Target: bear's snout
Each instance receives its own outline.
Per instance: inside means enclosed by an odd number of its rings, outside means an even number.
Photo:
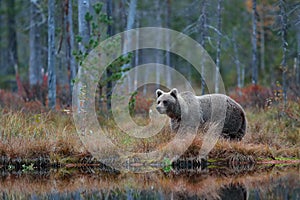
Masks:
[[[165,108],[158,105],[157,104],[156,109],[160,114],[165,114]]]

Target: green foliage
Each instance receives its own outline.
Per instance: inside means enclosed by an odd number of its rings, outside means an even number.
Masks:
[[[73,53],[77,62],[81,65],[85,58],[87,57],[90,50],[95,48],[99,45],[101,41],[107,38],[107,36],[103,37],[105,29],[107,25],[111,25],[113,23],[112,19],[102,12],[103,3],[96,3],[93,7],[96,16],[94,16],[90,13],[85,14],[85,20],[90,24],[91,28],[91,33],[90,38],[87,45],[85,46],[86,52],[82,52],[81,50],[75,51]],[[130,63],[133,55],[132,53],[128,53],[130,54],[120,56],[106,68],[111,71],[112,75],[109,77],[102,78],[99,82],[99,85],[103,87],[110,81],[116,81],[121,79],[124,73],[130,69],[130,67],[123,67]],[[105,49],[110,49],[114,50],[117,43],[115,45],[113,42]],[[77,34],[76,39],[78,43],[82,42],[82,37]]]
[[[22,171],[24,172],[33,171],[34,169],[34,164],[32,163],[29,165],[23,164],[22,167]]]
[[[163,171],[167,173],[171,171],[172,169],[172,161],[168,158],[164,158],[163,162],[164,164]]]
[[[131,116],[135,115],[134,114],[135,107],[136,103],[136,97],[138,93],[136,90],[135,93],[134,91],[129,102],[129,111]]]
[[[98,3],[94,5],[93,4],[93,8],[96,14],[99,15],[100,15],[103,5],[103,3]]]
[[[87,14],[86,12],[85,19],[87,22],[91,22],[93,20],[93,16],[88,12]]]

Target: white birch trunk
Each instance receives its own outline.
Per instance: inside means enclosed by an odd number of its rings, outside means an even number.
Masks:
[[[256,0],[252,0],[252,84],[255,85],[256,85],[258,80],[257,79],[258,75],[257,68],[257,19]]]
[[[56,103],[56,79],[55,60],[55,17],[54,19],[55,11],[55,1],[49,0],[48,3],[48,107],[51,109],[55,109]]]
[[[79,43],[79,49],[83,54],[87,52],[86,46],[88,45],[90,37],[89,29],[89,25],[85,18],[86,15],[89,11],[90,4],[89,0],[78,0],[78,27],[79,37],[81,37],[81,41]],[[78,77],[82,78],[83,70],[81,65],[79,63],[78,70]],[[80,95],[81,93],[82,85],[79,84],[76,93],[77,91],[77,95]],[[82,107],[79,103],[77,106],[78,108]],[[80,101],[77,102],[80,103]],[[80,110],[81,109],[77,110],[80,111]]]
[[[233,35],[233,42],[234,54],[234,58],[236,67],[237,75],[237,87],[240,88],[242,87],[241,78],[241,70],[239,58],[237,46],[236,37],[236,28],[234,28]]]
[[[261,35],[261,39],[260,44],[261,42],[260,52],[261,62],[260,64],[262,72],[263,74],[265,71],[265,37],[264,20],[264,8],[263,11],[262,10],[260,19],[261,23],[260,29]]]
[[[161,51],[157,51],[155,56],[156,70],[156,84],[158,84],[160,83],[160,79],[161,71],[159,63],[161,63]],[[156,15],[156,22],[158,27],[161,27],[162,22],[161,21],[161,10],[159,2],[159,0],[157,0],[155,1]],[[156,46],[159,46],[161,42],[161,35],[158,31],[156,39]]]
[[[133,28],[135,20],[136,12],[136,8],[137,0],[130,0],[129,9],[129,11],[127,19],[127,23],[126,30],[129,30]],[[132,78],[128,76],[128,91],[132,91],[133,83],[134,80],[130,79]],[[131,39],[127,37],[128,45],[132,45],[132,41],[129,40]],[[122,67],[126,68],[130,66],[130,63],[125,65]],[[124,51],[126,50],[124,47]]]
[[[166,57],[166,66],[170,67],[171,69],[170,51],[169,53],[170,45],[170,37],[169,32],[166,36],[166,50],[167,48]],[[166,19],[167,28],[170,28],[170,24],[171,10],[171,0],[167,0]],[[172,88],[172,83],[171,74],[169,70],[166,73],[166,83],[168,88]]]
[[[134,79],[134,88],[137,89],[138,76],[138,72],[139,71],[135,70]],[[135,53],[135,66],[138,66],[139,64],[139,50],[136,50]],[[136,44],[136,49],[139,49],[139,31],[136,31],[136,39],[137,37]],[[138,16],[136,22],[136,26],[137,28],[139,27],[139,23]]]
[[[218,22],[217,26],[219,33],[218,32],[217,43],[217,47],[216,64],[216,73],[220,73],[220,65],[221,47],[221,43],[222,35],[221,37],[222,29],[221,31],[222,20],[221,16],[222,8],[222,0],[218,0],[217,13]],[[216,74],[215,77],[215,93],[219,93],[219,76]]]
[[[281,27],[281,31],[282,49],[283,53],[281,65],[282,71],[282,79],[283,93],[283,97],[284,105],[286,105],[287,101],[287,79],[286,75],[288,70],[287,63],[287,49],[288,45],[287,38],[287,31],[288,27],[287,20],[286,5],[285,0],[280,0],[279,4],[280,10]]]
[[[202,0],[202,6],[200,22],[200,32],[201,30],[200,39],[200,43],[203,48],[205,48],[206,31],[207,29],[207,14],[206,12],[207,0]],[[204,77],[205,71],[205,67],[203,61],[201,64],[201,94],[204,95],[205,93],[206,84],[205,81]]]
[[[299,87],[300,85],[300,14],[297,16],[299,16],[298,18],[297,33],[297,59],[296,70],[297,68],[296,73],[296,83]]]
[[[73,83],[76,76],[76,61],[74,57],[73,52],[75,49],[74,40],[73,23],[73,19],[72,17],[73,15],[72,0],[68,0],[67,19],[67,42],[68,46],[67,51],[67,59],[70,71],[69,82],[70,93],[72,96],[73,87],[74,83]]]
[[[40,32],[39,17],[38,10],[37,5],[36,7],[37,2],[32,0],[30,4],[30,20],[29,41],[29,47],[30,51],[29,66],[29,80],[30,86],[36,86],[42,83],[42,64],[41,47]]]

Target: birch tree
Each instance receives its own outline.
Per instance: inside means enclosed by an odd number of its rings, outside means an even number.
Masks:
[[[111,78],[112,74],[112,70],[108,67],[106,71],[107,79],[108,80],[106,86],[107,92],[106,90],[107,107],[107,108],[108,113],[111,109],[111,104],[112,86],[112,82]],[[107,17],[110,18],[112,17],[112,0],[107,0],[106,3],[106,9]],[[108,36],[112,36],[113,34],[112,25],[109,23],[107,26],[107,34]]]
[[[265,17],[264,13],[265,11],[263,6],[265,5],[262,5],[262,10],[260,14],[260,64],[262,72],[263,74],[265,71],[265,27],[264,23],[265,23],[264,19]]]
[[[286,75],[288,70],[287,63],[287,51],[288,43],[287,38],[288,24],[287,19],[286,4],[285,0],[281,0],[279,1],[280,15],[280,19],[281,27],[280,31],[282,44],[282,50],[283,54],[281,63],[282,75],[283,96],[283,100],[285,105],[286,105],[287,99],[287,79]]]
[[[218,0],[217,13],[217,17],[218,21],[217,28],[219,32],[217,38],[217,47],[216,64],[216,73],[220,72],[220,64],[221,48],[221,44],[222,34],[221,36],[222,30],[221,31],[222,22],[222,18],[221,14],[222,10],[222,0]],[[218,93],[219,91],[219,77],[217,74],[215,77],[215,93]]]
[[[1,45],[0,46],[0,72],[1,74],[4,70],[4,58],[5,58],[4,54],[4,50],[3,50]],[[0,13],[0,29],[2,30],[4,25],[3,22],[4,21],[3,18],[4,18],[3,14]],[[1,43],[2,45],[3,36],[1,31],[0,33],[0,45]],[[2,11],[2,0],[0,0],[0,8]]]
[[[234,61],[236,66],[237,76],[237,87],[240,89],[242,87],[241,76],[241,65],[240,63],[238,50],[236,38],[236,28],[234,28],[233,33],[233,40],[232,38],[233,42],[234,56]]]
[[[257,11],[256,6],[257,8],[257,4],[256,0],[252,0],[252,41],[251,39],[252,47],[252,83],[253,85],[257,85],[258,78],[257,63]]]
[[[6,0],[7,8],[7,16],[8,24],[7,22],[8,28],[8,47],[9,55],[11,66],[17,65],[18,63],[17,43],[16,21],[15,17],[16,13],[15,4],[15,0]]]
[[[138,66],[139,64],[139,50],[136,50],[135,53],[135,66]],[[134,79],[134,88],[137,88],[138,76],[138,72],[139,71],[135,70]],[[136,47],[134,48],[139,49],[139,31],[137,30],[136,33],[136,39],[137,37],[136,43]],[[137,15],[136,26],[138,28],[139,26],[139,19]]]
[[[296,32],[297,36],[296,36],[297,38],[297,51],[296,66],[296,83],[299,87],[300,85],[300,11],[298,14],[298,19],[296,24],[297,28],[297,34]]]
[[[78,34],[79,48],[79,56],[81,56],[81,58],[79,61],[78,70],[78,77],[82,77],[83,73],[83,70],[81,64],[84,58],[84,56],[88,51],[88,49],[87,48],[90,40],[90,36],[89,23],[86,17],[89,14],[90,4],[89,0],[78,0],[78,28],[79,36]],[[81,86],[79,84],[77,94],[80,94]],[[78,109],[80,106],[81,105],[77,105]]]
[[[78,0],[78,28],[80,40],[79,44],[79,48],[81,52],[85,53],[88,49],[86,49],[86,45],[87,47],[90,39],[90,35],[89,24],[87,20],[86,21],[86,16],[88,15],[90,7],[90,3],[89,0]],[[81,70],[81,66],[79,66],[78,74]]]
[[[171,67],[171,61],[169,49],[170,49],[170,37],[169,32],[166,36],[166,46],[167,44],[166,50],[167,48],[166,57],[166,65],[169,67]],[[167,5],[165,11],[166,9],[166,27],[169,28],[171,27],[170,19],[171,15],[171,0],[166,0]],[[166,74],[166,81],[167,87],[171,88],[172,84],[171,74],[169,70],[168,70]]]
[[[30,20],[29,41],[29,47],[30,51],[29,66],[29,82],[31,87],[36,86],[38,86],[42,81],[42,66],[41,45],[41,29],[40,27],[42,19],[41,18],[41,12],[39,4],[40,3],[36,0],[31,0],[30,3]]]
[[[203,48],[205,48],[205,41],[207,29],[207,10],[206,12],[207,6],[207,0],[202,0],[202,3],[201,8],[202,6],[200,21],[200,43]],[[201,80],[201,92],[203,96],[205,94],[205,90],[206,84],[204,78],[205,68],[204,63],[201,63],[201,75],[202,73]]]
[[[136,12],[136,8],[137,0],[130,0],[129,9],[127,20],[126,30],[129,30],[133,28],[135,20]],[[128,76],[128,90],[131,91],[132,87],[132,82],[131,77]],[[129,41],[129,38],[127,38],[128,45],[132,45],[132,41]],[[123,70],[129,66],[131,64],[127,64],[123,66]],[[124,50],[125,52],[125,49]]]
[[[48,1],[48,104],[49,108],[54,109],[55,109],[56,103],[56,79],[55,60],[55,16],[54,18],[55,12],[55,1],[49,0]]]
[[[162,56],[161,51],[156,51],[155,57],[156,69],[156,83],[158,84],[160,83],[160,79],[161,71],[159,63],[161,63],[161,60]],[[156,25],[157,27],[161,27],[162,26],[161,13],[160,1],[159,0],[155,0],[155,4],[156,14],[155,12],[156,18]],[[156,39],[156,46],[159,46],[161,42],[162,38],[161,34],[158,31]]]
[[[66,23],[67,41],[67,53],[66,51],[69,73],[69,81],[70,95],[72,96],[73,87],[74,83],[73,83],[76,76],[76,62],[73,53],[74,49],[75,51],[74,40],[73,23],[73,19],[72,17],[73,15],[72,0],[67,0],[66,18],[67,22]]]

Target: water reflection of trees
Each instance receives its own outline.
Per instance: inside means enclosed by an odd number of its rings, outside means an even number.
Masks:
[[[158,171],[144,174],[124,173],[104,173],[96,169],[71,169],[62,169],[43,172],[14,172],[0,171],[0,195],[2,199],[9,199],[32,198],[38,196],[42,196],[48,199],[79,199],[83,197],[86,199],[139,199],[143,198],[152,199],[214,199],[218,198],[225,199],[247,199],[250,192],[255,190],[260,196],[267,196],[272,194],[272,190],[280,194],[280,190],[275,183],[279,181],[283,184],[286,183],[290,187],[300,188],[299,181],[294,177],[298,177],[297,171],[300,168],[292,167],[258,166],[253,170],[234,172],[234,170],[222,167],[210,168],[203,169],[202,171],[178,171],[174,170],[169,172]]]

